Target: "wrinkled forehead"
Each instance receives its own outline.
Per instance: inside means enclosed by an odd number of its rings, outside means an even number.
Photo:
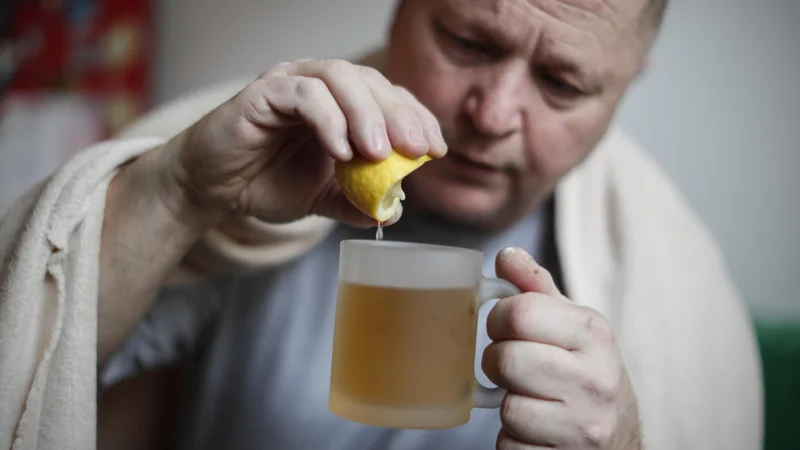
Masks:
[[[577,32],[586,32],[606,37],[633,29],[638,25],[638,18],[646,0],[430,0],[422,2],[440,6],[460,15],[485,23],[487,27],[496,28],[498,32],[507,31],[518,31],[522,28],[572,27]]]
[[[601,60],[610,65],[624,53],[635,47],[640,14],[645,0],[428,0],[430,6],[444,17],[457,21],[483,34],[507,48],[523,52],[553,53],[563,59],[596,66]]]

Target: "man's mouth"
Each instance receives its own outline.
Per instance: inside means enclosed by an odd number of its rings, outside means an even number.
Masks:
[[[457,165],[468,169],[486,171],[496,171],[501,170],[499,166],[484,160],[477,156],[466,153],[461,153],[454,151],[450,151],[445,158],[450,158]]]

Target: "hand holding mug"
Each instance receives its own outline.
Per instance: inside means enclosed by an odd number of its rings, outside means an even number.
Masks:
[[[628,450],[640,448],[636,402],[611,325],[601,314],[589,308],[574,304],[561,294],[548,271],[541,267],[523,249],[507,248],[498,255],[496,262],[497,275],[515,284],[523,293],[500,300],[487,317],[487,333],[493,341],[484,352],[482,368],[490,380],[508,391],[500,411],[503,427],[498,438],[497,448],[502,450],[543,448]]]
[[[504,280],[481,277],[483,253],[462,248],[383,241],[349,240],[341,243],[339,282],[329,403],[330,410],[343,418],[370,425],[397,428],[447,428],[467,423],[472,407],[499,408],[505,393],[502,389],[487,389],[477,382],[474,371],[479,307],[487,301],[520,293],[515,287]]]

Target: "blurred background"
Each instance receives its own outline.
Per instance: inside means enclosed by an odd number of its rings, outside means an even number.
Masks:
[[[733,276],[757,321],[765,364],[775,363],[786,369],[767,373],[774,386],[769,392],[774,405],[789,405],[795,413],[770,412],[771,431],[781,423],[799,430],[800,390],[790,372],[800,377],[797,329],[800,319],[800,135],[800,0],[672,0],[661,35],[652,54],[652,67],[630,92],[619,112],[618,121],[657,158],[720,241]],[[114,133],[148,109],[205,86],[232,78],[251,77],[280,61],[308,57],[354,57],[383,42],[394,0],[161,0],[3,0],[0,4],[0,201],[14,196],[49,173],[75,151]],[[771,448],[778,448],[779,436],[774,430]]]

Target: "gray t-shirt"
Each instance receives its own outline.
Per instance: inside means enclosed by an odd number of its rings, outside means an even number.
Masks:
[[[259,448],[308,450],[415,449],[493,449],[500,426],[498,410],[474,409],[469,423],[453,429],[426,431],[382,429],[353,423],[334,416],[327,408],[340,240],[373,237],[375,230],[362,230],[341,226],[308,254],[285,266],[245,276],[221,277],[200,285],[170,288],[163,291],[139,327],[101,374],[101,386],[107,386],[136,373],[178,363],[187,365],[190,374],[175,437],[175,448],[198,450],[226,448],[230,450]],[[406,212],[401,222],[385,230],[386,240],[435,243],[479,249],[485,253],[484,275],[494,276],[494,256],[508,244],[525,248],[541,261],[551,215],[545,207],[501,233],[489,234],[457,229]],[[480,311],[479,352],[489,343],[484,326],[490,303]],[[480,357],[476,362],[479,381],[488,386],[493,386],[480,371]]]

